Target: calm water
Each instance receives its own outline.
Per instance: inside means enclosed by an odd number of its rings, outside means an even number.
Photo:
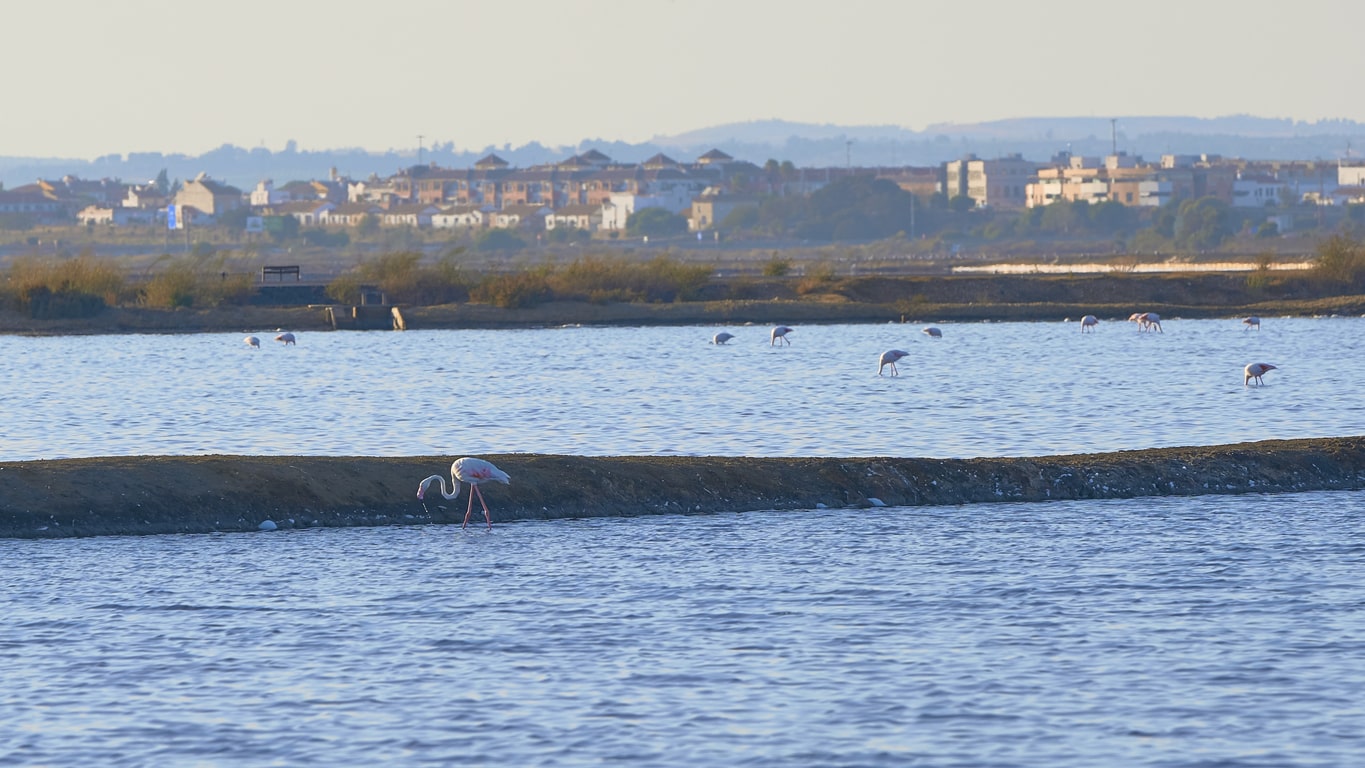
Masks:
[[[1365,764],[1365,594],[1360,577],[1365,548],[1358,493],[882,509],[513,523],[476,533],[441,526],[51,541],[0,541],[5,628],[0,641],[0,766],[598,765],[665,766],[1348,766]]]
[[[1344,766],[1365,764],[1365,538],[1359,523],[1364,495],[1341,493],[524,522],[468,533],[442,526],[0,543],[0,766],[582,765],[675,766]],[[1363,319],[1266,319],[1259,334],[1230,321],[1169,321],[1162,336],[1113,321],[1084,336],[1074,323],[943,324],[944,338],[931,341],[914,325],[799,326],[789,348],[769,348],[766,327],[728,327],[738,338],[723,348],[705,343],[719,327],[300,334],[298,346],[247,350],[238,334],[0,339],[0,460],[127,454],[452,455],[486,453],[979,456],[1025,455],[1365,433]],[[875,376],[876,355],[893,346],[909,351],[897,379]],[[1256,360],[1279,364],[1261,388],[1242,387],[1241,367]]]
[[[943,324],[944,338],[928,339],[917,324],[798,326],[790,347],[770,348],[767,327],[727,327],[738,337],[723,347],[706,343],[720,327],[301,333],[297,346],[283,347],[260,331],[266,348],[252,352],[237,334],[40,338],[0,337],[0,460],[132,454],[227,454],[408,455],[520,452],[590,455],[909,456],[950,457],[1036,455],[1283,438],[1365,434],[1365,319],[1265,319],[1262,331],[1244,331],[1237,320],[1168,320],[1163,334],[1138,333],[1130,322],[1103,322],[1096,334],[1080,334],[1076,323]],[[877,355],[893,346],[908,351],[898,378],[876,376]],[[1242,367],[1256,361],[1276,364],[1262,389],[1243,387]]]

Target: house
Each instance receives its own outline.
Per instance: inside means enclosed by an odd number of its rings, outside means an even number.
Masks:
[[[1018,153],[992,160],[982,160],[973,155],[944,164],[944,192],[949,199],[960,196],[971,197],[976,207],[1013,208],[1024,208],[1028,202],[1027,186],[1036,178],[1039,169],[1037,163],[1023,159]]]
[[[335,205],[332,209],[327,212],[325,219],[322,223],[329,226],[358,226],[366,215],[373,215],[377,218],[385,209],[375,203],[359,202],[349,202]]]
[[[755,208],[759,206],[758,200],[753,197],[718,194],[706,194],[692,200],[688,222],[690,231],[699,232],[715,228],[735,210],[746,207]]]
[[[103,206],[92,204],[78,212],[77,217],[78,224],[90,225],[126,226],[132,224],[141,224],[150,225],[155,223],[157,211],[153,209],[144,209],[119,206]]]
[[[271,206],[271,212],[275,215],[289,216],[298,221],[300,225],[309,226],[318,226],[328,223],[330,213],[336,208],[335,204],[326,201],[310,200],[300,200]]]
[[[430,228],[432,224],[432,216],[441,213],[440,209],[433,205],[411,204],[400,204],[381,211],[378,215],[381,225],[390,227],[401,226],[407,226],[417,228]]]
[[[583,204],[565,206],[555,210],[545,221],[546,230],[565,229],[575,229],[590,233],[600,228],[603,216],[602,207]]]
[[[241,208],[244,204],[242,192],[234,187],[209,179],[205,173],[200,173],[192,180],[186,183],[176,195],[174,201],[177,206],[190,207],[210,216],[217,216],[223,213]]]
[[[251,192],[249,196],[249,205],[254,208],[274,206],[292,201],[289,191],[274,188],[272,179],[262,179]]]
[[[517,205],[492,212],[491,226],[496,228],[511,229],[526,229],[538,231],[546,229],[546,220],[554,211],[547,206]]]
[[[46,194],[35,185],[26,185],[12,190],[0,190],[0,214],[17,214],[30,215],[40,219],[49,219],[61,215],[64,209],[62,203]]]
[[[481,229],[490,226],[491,217],[488,209],[475,205],[456,205],[431,216],[431,226],[435,229],[451,229],[456,228]]]

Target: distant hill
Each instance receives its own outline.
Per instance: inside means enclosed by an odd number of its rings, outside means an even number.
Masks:
[[[919,131],[897,126],[848,126],[768,120],[733,123],[652,138],[640,144],[589,138],[574,146],[522,145],[460,150],[449,144],[423,149],[420,161],[452,168],[465,168],[492,151],[516,167],[553,162],[594,147],[619,162],[639,162],[661,151],[681,161],[693,160],[711,149],[720,149],[735,158],[761,164],[770,159],[790,161],[800,167],[934,165],[971,153],[986,158],[1016,153],[1043,162],[1061,150],[1084,155],[1106,155],[1114,148],[1153,160],[1163,154],[1209,154],[1263,160],[1332,160],[1361,157],[1365,147],[1365,124],[1347,120],[1299,121],[1236,115],[1216,118],[1170,117],[1093,117],[1031,117],[967,124],[936,124]],[[164,169],[172,179],[187,180],[202,172],[247,191],[265,177],[281,184],[291,180],[326,178],[331,170],[355,179],[389,175],[419,162],[417,150],[376,152],[352,148],[307,151],[291,148],[278,152],[225,145],[201,155],[138,153],[81,159],[0,157],[0,182],[7,188],[68,174],[90,179],[117,178],[130,183],[147,181]]]

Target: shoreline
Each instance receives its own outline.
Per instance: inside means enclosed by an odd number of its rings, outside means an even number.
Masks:
[[[1161,448],[1107,453],[1008,458],[793,458],[616,456],[608,457],[520,454],[485,456],[511,475],[512,485],[494,485],[485,493],[496,524],[514,521],[659,514],[706,514],[763,510],[852,510],[877,506],[946,506],[979,503],[1348,490],[1365,488],[1365,436],[1264,441],[1217,446]],[[454,501],[415,498],[417,482],[430,474],[447,473],[453,456],[402,457],[212,456],[141,456],[0,462],[0,538],[22,539],[256,531],[267,520],[279,528],[341,527],[461,523],[468,489]]]
[[[1092,313],[1105,322],[1123,322],[1136,308],[1157,312],[1167,319],[1237,318],[1249,315],[1272,317],[1365,316],[1365,295],[1306,300],[1284,300],[1232,305],[1200,305],[1166,302],[1035,302],[901,303],[804,300],[736,300],[658,304],[595,304],[584,302],[552,302],[525,309],[502,309],[487,305],[469,304],[399,307],[408,330],[514,329],[567,326],[723,325],[958,322],[1066,322]],[[303,307],[246,307],[168,310],[112,308],[93,318],[45,320],[30,319],[11,312],[0,313],[0,335],[29,336],[264,332],[268,329],[332,333],[323,305]]]

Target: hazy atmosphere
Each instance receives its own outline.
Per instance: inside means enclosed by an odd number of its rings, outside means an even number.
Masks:
[[[291,140],[301,149],[361,148],[373,151],[452,143],[458,150],[536,142],[560,146],[590,139],[637,142],[730,122],[774,119],[846,125],[892,125],[919,130],[941,124],[1044,115],[1213,117],[1240,114],[1305,121],[1365,118],[1365,105],[1342,89],[1349,73],[1365,69],[1365,50],[1337,34],[1365,20],[1365,6],[1345,0],[1206,2],[1156,0],[1138,5],[1099,5],[1070,0],[1022,4],[1010,0],[894,2],[623,2],[527,0],[512,6],[461,1],[403,0],[382,4],[352,0],[274,2],[243,0],[229,5],[133,0],[126,2],[25,3],[8,9],[0,38],[10,62],[25,62],[22,76],[8,78],[3,91],[7,120],[0,156],[88,158],[126,152],[202,153],[224,144],[280,150]]]

